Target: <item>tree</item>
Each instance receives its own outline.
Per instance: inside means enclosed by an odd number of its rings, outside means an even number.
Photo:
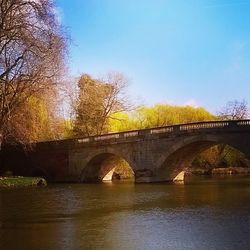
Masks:
[[[210,148],[201,154],[196,160],[197,164],[197,160],[204,163],[202,164],[211,169],[222,166],[237,166],[241,164],[245,166],[248,164],[245,156],[240,151],[225,144],[220,144]],[[245,119],[247,118],[249,114],[246,100],[237,101],[239,100],[234,100],[227,103],[218,113],[218,119],[228,120],[232,120]]]
[[[249,116],[249,112],[247,104],[247,103],[244,99],[240,101],[236,100],[235,100],[228,102],[218,113],[218,115],[220,119],[229,120],[245,119]]]
[[[218,118],[220,119],[227,120],[234,120],[245,119],[248,117],[249,113],[247,103],[244,99],[240,101],[238,100],[229,101],[219,112]],[[222,161],[223,157],[224,159],[226,155],[237,155],[237,152],[232,148],[224,144],[220,145],[220,154],[219,152],[217,162]]]
[[[206,110],[200,107],[196,108],[189,106],[177,106],[165,104],[157,104],[152,107],[148,107],[144,106],[138,108],[134,111],[127,114],[116,114],[116,120],[110,120],[110,126],[113,131],[119,131],[133,129],[141,129],[155,127],[165,126],[178,124],[182,123],[186,123],[204,121],[214,120],[216,118]]]
[[[224,167],[248,167],[249,165],[249,160],[243,153],[238,150],[237,149],[225,144],[220,144],[210,148],[203,152],[193,161],[192,165],[195,167],[200,167],[205,168],[208,170],[212,170],[213,168]]]
[[[65,56],[66,46],[66,38],[59,23],[57,22],[53,4],[51,0],[0,0],[0,136],[0,146],[5,140],[11,131],[13,137],[18,141],[25,141],[29,135],[19,137],[23,129],[22,125],[13,127],[14,121],[19,111],[31,96],[35,95],[45,90],[50,86],[56,84],[62,68]]]
[[[65,124],[62,118],[59,117],[57,111],[57,100],[58,102],[57,94],[52,90],[47,89],[46,93],[42,93],[29,97],[26,102],[21,105],[18,109],[18,112],[12,113],[12,118],[10,122],[10,126],[8,126],[8,130],[5,131],[5,142],[10,143],[17,142],[16,138],[26,143],[30,143],[35,141],[52,140],[63,138],[65,130]]]
[[[90,76],[86,74],[82,75],[78,82],[78,90],[79,88],[78,97],[76,103],[74,107],[76,116],[75,120],[74,129],[75,134],[79,136],[85,136],[96,135],[109,132],[108,121],[112,119],[115,113],[119,112],[124,111],[129,107],[125,93],[125,89],[127,85],[127,80],[122,74],[113,72],[108,74],[105,78],[99,79],[94,79]]]

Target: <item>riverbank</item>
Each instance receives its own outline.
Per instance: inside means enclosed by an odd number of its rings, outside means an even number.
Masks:
[[[203,169],[191,169],[186,171],[186,174],[189,175],[225,175],[250,175],[250,168],[234,167],[229,167],[225,168],[215,168],[211,170]]]
[[[27,177],[17,176],[13,176],[11,177],[0,177],[0,188],[11,187],[17,188],[22,187],[29,187],[42,186],[46,186],[47,184],[46,180],[44,178],[38,177]]]

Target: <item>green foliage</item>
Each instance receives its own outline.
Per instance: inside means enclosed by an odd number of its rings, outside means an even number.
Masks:
[[[45,179],[40,177],[28,177],[17,176],[13,177],[0,177],[0,188],[8,188],[10,187],[19,188],[33,186],[46,186],[47,184]]]
[[[215,120],[215,116],[214,116],[202,107],[197,108],[190,106],[175,106],[164,104],[159,104],[152,107],[147,107],[143,106],[130,113],[121,113],[115,114],[109,122],[110,130],[113,131],[121,131],[135,129],[140,129],[154,127],[164,126],[185,123],[204,121]]]
[[[48,109],[44,100],[34,97],[30,97],[26,103],[25,112],[23,115],[26,119],[24,119],[28,122],[23,121],[23,125],[27,126],[26,127],[26,129],[30,134],[31,139],[32,137],[32,141],[41,140],[45,140],[50,138],[51,131],[50,130],[50,117]]]
[[[192,166],[196,168],[201,168],[210,170],[214,168],[222,167],[248,167],[250,164],[250,162],[243,153],[236,149],[227,145],[223,144],[219,144],[210,148],[203,152],[193,161]]]
[[[64,119],[63,121],[62,119],[63,125],[63,138],[72,138],[74,135],[73,128],[73,124],[72,120],[68,119]]]
[[[134,173],[130,166],[129,165],[125,160],[121,159],[120,159],[116,162],[115,166],[116,164],[115,170],[114,172],[119,175],[120,178],[123,179],[129,179],[134,177]]]
[[[54,103],[50,103],[47,97],[43,96],[33,96],[28,98],[26,102],[20,107],[13,117],[13,118],[9,127],[9,134],[6,138],[6,142],[11,143],[16,142],[15,138],[19,138],[19,142],[28,143],[38,141],[51,140],[64,138],[67,130],[67,126],[63,119],[56,116],[56,112],[55,110]]]

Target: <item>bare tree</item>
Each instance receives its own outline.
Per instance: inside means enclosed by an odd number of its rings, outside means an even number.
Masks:
[[[225,107],[222,108],[221,111],[218,112],[218,115],[220,119],[228,120],[232,120],[245,119],[249,116],[249,112],[247,104],[247,103],[244,99],[240,101],[236,100],[235,100],[228,102]]]
[[[81,76],[80,80],[78,81],[78,85],[79,89],[77,101],[75,106],[75,110],[76,116],[74,127],[75,134],[80,135],[88,135],[99,134],[108,132],[108,120],[113,118],[112,115],[118,112],[124,111],[128,109],[129,107],[125,89],[127,85],[127,79],[120,73],[116,73],[112,72],[112,73],[107,74],[107,76],[101,79],[94,79],[89,76],[85,74]]]
[[[13,120],[19,109],[27,100],[31,96],[44,90],[49,86],[56,84],[62,68],[65,56],[66,46],[66,38],[61,26],[57,21],[52,0],[0,0],[0,136],[0,146],[11,130],[10,128],[13,123]],[[22,129],[21,125],[17,129]]]

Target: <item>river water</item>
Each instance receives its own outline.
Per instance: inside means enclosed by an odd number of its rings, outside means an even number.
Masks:
[[[186,185],[168,184],[133,184],[133,182],[123,182],[100,184],[66,184],[50,185],[45,188],[19,189],[18,190],[8,189],[0,190],[0,250],[6,250],[12,249],[25,250],[108,249],[120,250],[125,249],[195,249],[199,250],[208,249],[228,250],[233,249],[240,250],[250,249],[250,177],[199,178],[188,179]]]

